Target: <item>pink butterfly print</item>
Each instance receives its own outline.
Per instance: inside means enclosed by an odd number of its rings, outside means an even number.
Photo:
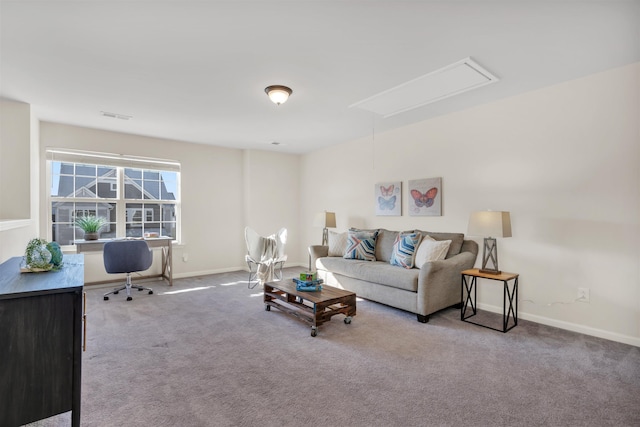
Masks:
[[[426,193],[422,194],[419,190],[413,189],[411,190],[411,194],[417,207],[429,207],[433,205],[436,196],[438,191],[436,187],[429,189]]]
[[[380,186],[381,194],[386,197],[391,196],[393,193],[394,188],[394,184],[393,184],[386,188],[384,186]]]

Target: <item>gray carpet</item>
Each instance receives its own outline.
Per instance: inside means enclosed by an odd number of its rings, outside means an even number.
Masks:
[[[265,312],[260,287],[248,290],[244,271],[175,281],[173,289],[162,283],[152,283],[157,294],[135,293],[133,302],[125,302],[122,294],[103,302],[103,289],[88,288],[88,349],[83,357],[82,426],[291,426],[316,425],[369,426],[445,426],[452,425],[515,426],[640,426],[640,348],[523,321],[506,334],[459,321],[459,311],[450,309],[432,316],[428,324],[417,323],[415,315],[368,301],[358,301],[357,314],[349,326],[338,316],[320,328],[318,336],[312,339],[308,325],[275,309]],[[63,415],[37,425],[66,425]],[[290,278],[300,269],[289,269]]]

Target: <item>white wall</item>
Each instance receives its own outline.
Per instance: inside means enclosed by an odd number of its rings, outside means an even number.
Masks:
[[[240,150],[132,135],[46,122],[41,122],[40,170],[45,170],[45,151],[47,147],[66,148],[178,160],[181,164],[182,242],[174,248],[174,277],[182,277],[247,268],[243,258],[246,251],[243,231],[247,221],[255,222],[257,229],[273,232],[283,226],[288,228],[293,236],[298,235],[297,213],[290,211],[288,204],[296,208],[298,191],[297,182],[298,166],[297,157],[275,153],[245,152]],[[89,281],[109,280],[102,265],[101,253],[87,255],[85,279]],[[40,226],[47,231],[47,205],[43,202],[40,211]],[[43,201],[46,196],[46,177],[42,176],[39,183]],[[290,252],[288,266],[300,262],[296,252]],[[246,207],[245,192],[250,195],[250,204]],[[157,270],[159,263],[155,262],[153,268]],[[294,238],[293,249],[298,248]]]
[[[36,162],[38,146],[38,122],[35,118],[28,104],[4,99],[0,99],[0,263],[14,256],[22,256],[29,240],[38,236],[38,224],[36,220],[39,206],[37,188],[39,173]]]
[[[0,220],[30,219],[30,169],[24,166],[28,163],[30,156],[30,104],[0,99]]]
[[[339,231],[354,226],[465,232],[470,211],[490,209],[511,211],[513,238],[499,239],[500,269],[520,274],[520,317],[640,346],[640,64],[634,64],[402,128],[318,151],[303,157],[301,171],[302,194],[313,194],[312,204],[302,204],[301,219],[306,244],[318,244],[320,232],[311,226],[316,211],[335,210]],[[408,197],[406,186],[408,180],[442,176],[443,212],[442,217],[412,217],[407,215]],[[373,185],[381,181],[403,181],[403,217],[374,217]],[[489,282],[479,287],[479,299],[485,308],[502,310],[502,291]],[[551,304],[557,302],[572,302],[577,296],[577,287],[590,288],[591,303]],[[317,165],[327,165],[325,174],[318,175]]]
[[[299,201],[298,196],[300,192],[299,175],[300,156],[263,151],[247,150],[244,154],[244,196],[245,200],[244,211],[244,223],[257,231],[260,235],[267,236],[273,234],[283,227],[287,227],[288,237],[286,248],[289,261],[299,262],[300,247],[299,216]]]

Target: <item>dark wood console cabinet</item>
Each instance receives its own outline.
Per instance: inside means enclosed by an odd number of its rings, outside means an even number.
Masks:
[[[82,331],[84,271],[84,255],[66,255],[63,260],[64,266],[61,270],[39,273],[20,273],[21,257],[12,258],[0,265],[0,426],[14,427],[70,411],[73,426],[80,426]]]

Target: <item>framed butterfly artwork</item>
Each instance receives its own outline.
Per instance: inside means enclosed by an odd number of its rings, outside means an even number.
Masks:
[[[441,186],[442,178],[427,178],[429,179],[409,180],[408,185],[409,194],[408,209],[410,216],[441,216],[442,196],[442,190]]]
[[[378,216],[401,216],[402,194],[401,182],[397,182],[388,182],[375,184],[375,188],[374,192],[375,198],[375,214]]]

